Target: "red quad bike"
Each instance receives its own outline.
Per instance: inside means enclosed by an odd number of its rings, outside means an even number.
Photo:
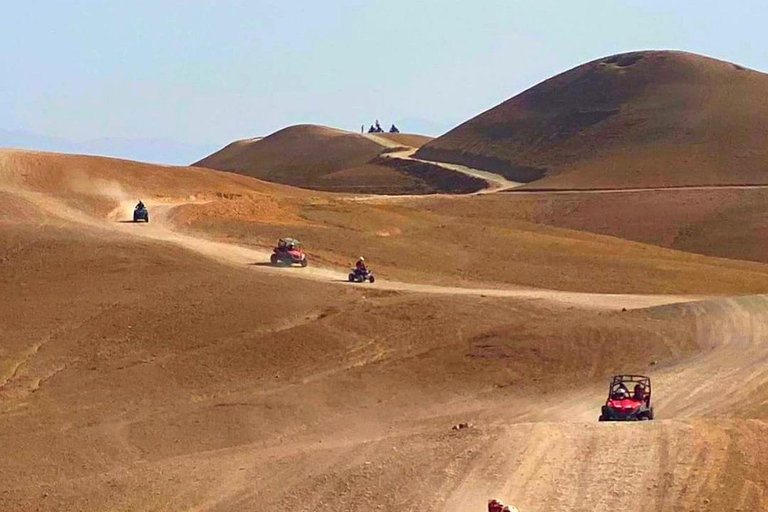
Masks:
[[[274,265],[282,264],[283,265],[289,265],[298,264],[305,268],[308,264],[307,257],[303,250],[301,243],[297,240],[290,238],[287,238],[278,240],[278,245],[273,249],[273,253],[270,258],[271,263]]]
[[[654,415],[651,396],[651,382],[649,377],[638,375],[614,375],[611,380],[608,393],[608,397],[598,421],[633,421],[654,420]]]

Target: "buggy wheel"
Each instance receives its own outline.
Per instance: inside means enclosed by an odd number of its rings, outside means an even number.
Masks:
[[[375,278],[372,274],[368,279],[370,283],[374,283],[375,282]]]
[[[149,218],[148,214],[145,218],[145,222],[148,223],[149,223]]]
[[[301,267],[306,267],[308,264],[308,262],[305,256],[300,262]]]
[[[600,415],[598,419],[598,422],[602,422],[606,421],[605,417],[602,415]]]
[[[350,273],[348,276],[348,280],[349,282],[353,282],[355,281],[355,277],[353,273]]]
[[[652,406],[649,410],[647,417],[649,421],[654,419],[654,412]]]
[[[270,260],[271,264],[275,265],[278,263],[278,259],[276,254],[272,254],[270,257]]]

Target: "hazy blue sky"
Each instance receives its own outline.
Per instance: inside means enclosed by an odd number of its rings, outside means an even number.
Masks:
[[[660,48],[685,49],[768,71],[768,37],[764,25],[768,10],[761,1],[625,0],[475,0],[333,0],[317,1],[263,0],[137,0],[125,1],[3,1],[0,37],[0,129],[30,131],[74,139],[109,137],[163,137],[191,143],[220,144],[236,138],[265,134],[292,123],[315,122],[354,130],[378,117],[384,125],[398,119],[425,119],[444,126],[465,120],[556,73],[601,56],[635,49]]]

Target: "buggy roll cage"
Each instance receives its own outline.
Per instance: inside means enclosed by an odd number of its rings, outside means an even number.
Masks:
[[[302,245],[300,241],[293,238],[288,237],[286,238],[282,238],[278,240],[278,242],[277,246],[281,248],[286,247],[301,247]]]
[[[625,387],[630,393],[634,392],[626,384],[641,384],[645,390],[644,400],[650,403],[651,395],[651,382],[650,377],[639,375],[635,375],[629,374],[625,375],[614,375],[609,386],[608,395],[609,399],[617,391],[623,383]]]

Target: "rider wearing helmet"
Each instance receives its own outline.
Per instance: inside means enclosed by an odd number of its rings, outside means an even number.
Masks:
[[[612,399],[617,400],[623,400],[627,398],[628,398],[629,394],[627,389],[626,388],[622,383],[614,392],[612,398]]]
[[[357,273],[362,274],[366,273],[367,272],[367,268],[365,263],[365,259],[362,255],[357,261],[355,267]]]
[[[645,399],[645,387],[641,384],[639,383],[635,385],[633,392],[633,399],[641,401]]]

